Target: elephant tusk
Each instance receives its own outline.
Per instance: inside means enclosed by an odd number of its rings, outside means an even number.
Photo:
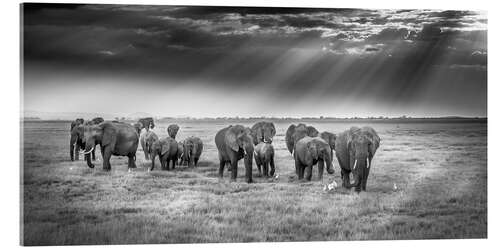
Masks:
[[[94,147],[94,146],[88,151],[89,152],[85,151],[80,154],[86,154],[84,155],[91,153],[93,151]]]
[[[354,163],[353,169],[356,169],[357,163],[357,158]]]
[[[366,160],[367,168],[371,167],[370,166],[369,160],[367,157]]]

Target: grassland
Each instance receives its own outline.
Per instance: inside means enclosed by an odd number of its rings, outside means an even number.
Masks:
[[[266,179],[255,177],[256,184],[244,184],[243,162],[240,166],[238,182],[229,182],[229,172],[220,180],[217,176],[217,154],[213,140],[215,132],[227,124],[212,122],[180,123],[179,139],[192,135],[200,136],[205,145],[199,168],[180,167],[173,171],[145,171],[149,164],[139,148],[135,172],[127,173],[126,158],[112,157],[112,172],[103,172],[99,160],[95,169],[89,169],[82,159],[77,162],[69,162],[69,124],[60,122],[25,122],[23,131],[22,212],[22,238],[25,245],[159,243],[354,240],[465,238],[487,238],[487,129],[485,123],[469,124],[372,124],[383,140],[374,160],[366,192],[359,194],[341,189],[329,192],[323,191],[323,184],[334,180],[340,182],[340,172],[335,158],[335,175],[327,175],[323,182],[317,181],[314,173],[312,182],[300,183],[295,180],[293,160],[285,147],[284,138],[286,123],[276,123],[278,133],[274,141],[278,179]],[[327,130],[337,133],[355,124],[337,123],[315,123],[319,131]],[[165,137],[167,124],[157,124],[156,133]],[[395,183],[399,189],[392,189]]]

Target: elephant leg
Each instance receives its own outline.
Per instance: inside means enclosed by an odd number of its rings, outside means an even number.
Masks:
[[[92,160],[96,161],[95,160],[95,149],[96,151],[95,146],[91,153],[92,155]]]
[[[199,158],[195,158],[194,160],[194,164],[196,168],[198,163]]]
[[[100,146],[100,150],[102,159],[104,160],[104,151],[102,146]]]
[[[70,157],[71,161],[74,161],[74,156],[77,156],[75,155],[74,154],[75,148],[73,144],[70,144]]]
[[[310,165],[312,166],[308,166],[305,168],[306,172],[305,174],[307,175],[305,177],[307,181],[311,181],[312,175],[312,167],[314,166]]]
[[[342,185],[344,188],[351,189],[349,188],[350,182],[350,177],[349,175],[350,173],[342,168],[341,169]]]
[[[263,173],[264,177],[268,177],[269,169],[268,162],[264,162],[263,165]]]
[[[104,148],[103,159],[103,168],[105,171],[109,171],[111,170],[110,159],[112,154],[110,149],[108,148],[110,147],[106,147]],[[88,155],[89,158],[90,160],[90,155]]]
[[[323,160],[319,160],[318,163],[318,179],[321,180],[323,179],[324,166],[324,162]]]
[[[356,185],[355,188],[355,192],[359,193],[360,192],[361,192],[363,178],[363,174],[357,174],[359,175],[354,175],[353,177],[358,183],[357,187]]]
[[[270,166],[271,170],[270,171],[270,176],[274,176],[275,172],[275,166],[273,156],[270,161]]]
[[[222,160],[221,161],[220,159],[219,173],[219,177],[222,178],[223,178],[224,166],[225,168],[226,162]]]
[[[261,164],[260,163],[256,163],[259,174],[259,176],[262,176]]]
[[[175,169],[176,163],[176,162],[173,157],[171,161],[172,161],[172,169]]]
[[[152,155],[151,159],[152,165],[151,163],[151,168],[148,170],[152,171],[153,170],[155,166],[154,167],[155,163],[155,158],[157,158],[153,155]]]
[[[245,164],[245,172],[246,182],[249,183],[253,183],[252,176],[252,167],[251,163],[250,165]]]
[[[237,175],[237,170],[238,164],[237,160],[231,160],[231,179],[232,181],[236,181]]]
[[[159,157],[161,168],[161,170],[166,170],[164,158],[160,155]]]
[[[74,146],[75,161],[76,159],[78,162],[79,158],[79,152],[80,146],[78,145],[77,144],[75,148]]]
[[[296,172],[299,180],[303,179],[303,168],[302,164],[300,164],[296,159],[295,164]]]
[[[131,168],[136,168],[135,161],[135,155],[133,154],[129,154],[128,157],[128,166],[129,170]]]

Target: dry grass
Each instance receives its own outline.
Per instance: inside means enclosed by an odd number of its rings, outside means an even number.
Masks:
[[[486,157],[486,124],[373,124],[382,139],[381,147],[375,156],[367,187],[368,192],[357,194],[341,189],[329,193],[322,191],[323,183],[315,180],[316,170],[310,183],[295,182],[293,160],[286,149],[283,135],[288,124],[276,124],[278,133],[274,141],[278,180],[255,178],[258,183],[249,185],[244,182],[243,162],[240,166],[238,182],[230,183],[227,171],[223,180],[217,178],[218,162],[213,138],[217,130],[226,125],[217,123],[192,123],[180,124],[179,140],[191,135],[200,136],[205,146],[198,169],[182,167],[175,170],[146,172],[144,167],[149,166],[140,148],[137,159],[138,167],[133,173],[127,173],[126,158],[112,157],[112,172],[103,172],[99,161],[94,170],[87,168],[83,160],[70,163],[68,146],[69,140],[68,123],[51,123],[25,122],[24,129],[23,241],[27,245],[162,243],[346,240],[464,238],[487,238]],[[337,133],[354,124],[313,123],[320,131],[327,130]],[[333,179],[340,183],[340,172],[334,159],[336,173],[332,176],[326,175],[325,183]],[[167,124],[157,124],[156,133],[165,137]],[[394,183],[399,187],[397,191],[392,190]],[[257,171],[254,165],[254,177]]]

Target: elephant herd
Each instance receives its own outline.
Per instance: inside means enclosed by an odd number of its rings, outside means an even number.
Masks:
[[[95,146],[100,145],[103,162],[103,170],[111,170],[110,159],[111,155],[128,157],[128,169],[136,168],[135,161],[139,141],[143,149],[146,160],[151,159],[152,164],[148,171],[153,170],[155,166],[155,159],[158,155],[163,170],[169,170],[170,166],[174,169],[177,161],[179,165],[197,166],[199,158],[203,149],[203,143],[199,138],[191,136],[186,139],[182,142],[177,142],[175,138],[179,129],[179,125],[173,124],[168,127],[168,137],[164,138],[159,138],[151,129],[155,126],[152,118],[143,118],[133,125],[117,121],[105,121],[101,118],[95,118],[86,122],[80,118],[71,123],[70,156],[72,161],[79,158],[79,150],[82,149],[89,168],[95,168],[91,160],[95,160]],[[144,128],[145,132],[141,133]]]
[[[72,160],[78,160],[79,150],[83,148],[88,167],[93,168],[92,160],[95,160],[95,146],[100,145],[104,170],[111,170],[109,162],[111,155],[128,157],[128,168],[136,168],[135,161],[136,153],[139,141],[143,149],[146,160],[151,160],[151,166],[148,171],[154,170],[155,165],[155,157],[159,157],[162,170],[174,169],[176,164],[180,165],[197,166],[201,154],[203,150],[203,143],[200,138],[191,136],[179,143],[175,139],[180,127],[174,123],[167,128],[168,136],[160,139],[151,129],[155,126],[152,118],[143,118],[133,125],[116,121],[105,121],[101,118],[95,118],[86,122],[82,119],[76,119],[71,125],[70,154]],[[322,179],[325,165],[328,173],[333,174],[334,170],[332,162],[334,150],[341,169],[342,186],[349,189],[354,187],[356,192],[365,191],[368,176],[372,160],[380,144],[380,138],[372,127],[353,127],[336,135],[326,131],[320,133],[315,127],[301,123],[289,125],[285,135],[286,147],[295,160],[295,171],[299,180],[311,180],[313,167],[317,165],[319,179]],[[275,152],[272,142],[276,132],[273,122],[262,121],[255,124],[250,128],[240,125],[233,125],[220,129],[215,136],[215,144],[218,151],[219,164],[219,177],[222,178],[226,165],[231,173],[231,180],[236,180],[238,173],[238,161],[243,160],[245,168],[245,178],[247,183],[252,183],[252,163],[254,159],[260,176],[267,177],[274,176],[276,169],[274,160]],[[350,180],[351,173],[354,180]]]

